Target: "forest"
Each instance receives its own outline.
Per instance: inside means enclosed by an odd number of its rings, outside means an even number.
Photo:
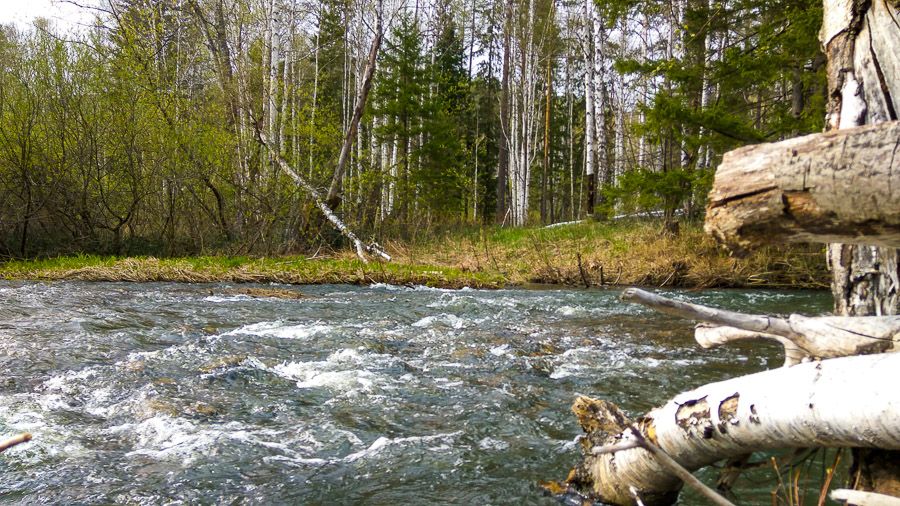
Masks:
[[[30,28],[0,25],[0,258],[22,258],[78,252],[120,255],[285,254],[340,241],[339,234],[326,226],[310,190],[362,238],[399,237],[451,226],[529,226],[655,210],[670,220],[701,217],[713,175],[723,153],[746,144],[777,140],[823,130],[826,100],[825,58],[816,39],[822,22],[822,3],[809,0],[586,0],[582,2],[547,0],[320,0],[111,0],[89,6],[94,22],[73,31],[39,18]]]

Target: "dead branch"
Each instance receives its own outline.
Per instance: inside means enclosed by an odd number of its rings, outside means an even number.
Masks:
[[[711,326],[700,326],[695,337],[702,346],[725,343],[740,339],[758,338],[778,341],[785,346],[786,364],[791,365],[801,358],[801,352],[806,355],[819,358],[831,358],[872,353],[900,351],[900,316],[839,317],[835,316],[809,317],[794,314],[787,318],[739,313],[675,300],[634,288],[629,288],[622,293],[621,300],[638,303],[665,313],[716,325],[721,329],[711,330]]]
[[[573,407],[586,434],[582,443],[582,457],[567,482],[594,500],[617,505],[636,505],[635,497],[647,506],[674,504],[683,484],[682,477],[656,455],[640,449],[595,454],[593,448],[632,441],[637,431],[648,442],[656,446],[689,472],[722,460],[731,459],[753,452],[781,448],[848,447],[900,449],[900,394],[895,387],[900,354],[882,354],[838,358],[775,369],[707,385],[677,395],[663,406],[651,411],[633,423],[611,403],[579,397]]]
[[[30,432],[26,432],[1,442],[0,443],[0,452],[22,443],[29,441],[33,438]]]

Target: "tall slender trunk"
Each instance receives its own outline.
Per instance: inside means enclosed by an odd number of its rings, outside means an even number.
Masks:
[[[335,210],[341,204],[340,193],[344,173],[348,163],[353,141],[361,118],[366,105],[376,67],[377,59],[383,36],[382,13],[382,2],[379,0],[377,5],[375,33],[368,56],[353,114],[347,129],[337,165],[332,180],[330,188],[325,200],[330,209]]]
[[[541,189],[541,219],[542,223],[548,223],[549,219],[547,203],[548,199],[548,178],[550,154],[550,132],[551,112],[552,90],[552,77],[551,73],[552,61],[552,45],[548,50],[545,78],[545,99],[544,146]],[[551,20],[550,39],[552,44],[552,21]]]
[[[512,24],[512,0],[508,0],[505,6],[506,11],[503,31],[504,35],[503,64],[501,79],[500,121],[500,130],[501,136],[498,157],[497,200],[497,208],[496,219],[498,223],[503,223],[508,213],[509,205],[507,199],[507,190],[508,184],[507,179],[510,154],[510,139],[511,133],[510,128],[509,105],[510,99],[509,95],[510,65],[510,51],[511,39],[509,31]]]
[[[595,158],[596,153],[595,149],[596,127],[595,121],[594,88],[594,33],[592,19],[592,5],[591,0],[583,0],[583,26],[584,30],[583,47],[585,66],[584,88],[585,104],[585,175],[587,190],[587,214],[592,215],[596,201],[595,190],[596,180],[595,169],[596,165]]]
[[[312,100],[312,107],[310,119],[309,138],[309,179],[312,180],[314,165],[315,143],[314,133],[316,129],[317,99],[318,98],[319,72],[320,38],[321,28],[319,26],[316,32],[314,52],[314,78]]]
[[[574,101],[572,96],[571,69],[570,58],[566,58],[565,77],[565,83],[568,118],[566,142],[568,146],[568,160],[567,160],[569,172],[569,219],[575,221],[575,187],[574,158]]]

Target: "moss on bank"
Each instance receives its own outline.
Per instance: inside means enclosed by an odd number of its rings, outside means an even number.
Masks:
[[[496,288],[509,284],[544,283],[575,285],[628,284],[681,287],[707,287],[826,288],[829,279],[821,246],[787,246],[763,248],[744,259],[732,258],[701,230],[700,225],[683,225],[679,235],[666,234],[658,222],[583,223],[546,229],[468,228],[405,241],[389,241],[384,245],[395,260],[391,263],[361,263],[350,250],[333,252],[310,259],[302,257],[263,258],[217,256],[165,259],[150,257],[121,258],[90,256],[79,256],[27,261],[11,261],[0,265],[0,277],[9,279],[114,281],[237,282],[303,284],[339,283],[360,284],[383,283],[406,285],[413,284],[446,287]]]

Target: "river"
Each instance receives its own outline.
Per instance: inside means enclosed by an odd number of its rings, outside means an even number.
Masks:
[[[577,394],[610,399],[634,417],[692,386],[779,366],[781,358],[777,348],[755,343],[705,351],[692,343],[692,323],[619,302],[619,291],[538,288],[489,291],[387,286],[278,286],[308,296],[302,299],[258,298],[236,293],[237,285],[211,284],[37,283],[0,280],[0,439],[30,430],[35,439],[0,454],[0,504],[555,504],[538,486],[538,480],[562,480],[577,459],[579,427],[568,409]],[[831,294],[820,292],[709,290],[693,293],[663,292],[687,300],[749,312],[818,314],[830,310]],[[762,483],[757,488],[771,491],[775,483]]]

